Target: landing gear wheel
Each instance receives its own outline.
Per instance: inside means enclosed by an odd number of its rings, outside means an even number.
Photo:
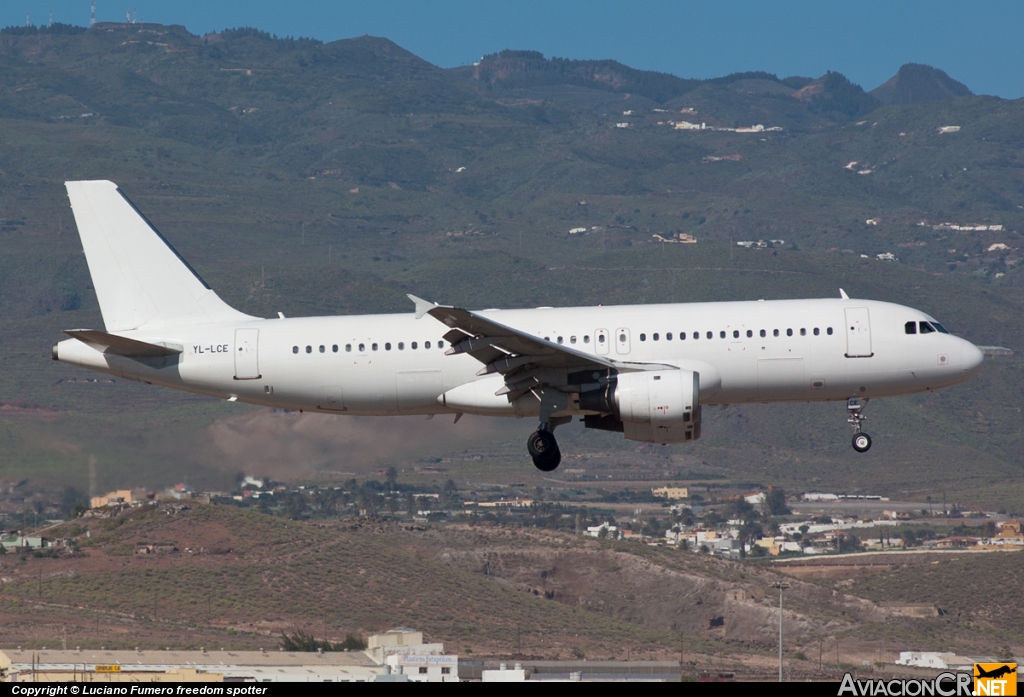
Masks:
[[[527,445],[534,464],[540,471],[551,472],[559,466],[561,458],[561,454],[554,436],[552,432],[545,430],[538,430],[529,437]]]
[[[872,444],[871,437],[865,433],[858,433],[853,436],[852,445],[855,450],[860,453],[863,453],[869,450]]]

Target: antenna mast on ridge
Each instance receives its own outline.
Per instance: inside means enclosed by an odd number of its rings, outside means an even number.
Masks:
[[[90,27],[95,26],[96,22],[96,12],[95,14],[96,7],[95,0],[92,0],[91,7],[91,14]]]

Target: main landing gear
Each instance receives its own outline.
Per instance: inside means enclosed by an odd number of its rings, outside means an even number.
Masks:
[[[854,435],[852,441],[852,445],[855,451],[859,453],[863,453],[869,450],[872,444],[871,437],[866,433],[862,432],[862,422],[867,418],[861,413],[866,406],[867,400],[862,400],[858,398],[851,398],[847,400],[848,420],[854,430]]]
[[[559,466],[561,459],[561,454],[553,432],[556,426],[568,422],[572,417],[553,418],[540,424],[539,428],[528,438],[527,447],[535,466],[542,472],[552,472]]]

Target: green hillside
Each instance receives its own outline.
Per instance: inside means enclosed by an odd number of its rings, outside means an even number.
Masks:
[[[972,96],[886,107],[835,72],[813,80],[754,73],[703,82],[634,71],[624,66],[497,55],[474,69],[438,69],[383,38],[364,37],[325,44],[236,29],[200,38],[177,26],[101,24],[93,28],[0,31],[0,372],[0,476],[85,488],[141,483],[153,487],[186,478],[200,485],[225,486],[247,463],[227,458],[209,444],[209,424],[241,414],[243,408],[133,384],[81,382],[94,376],[48,360],[62,328],[100,326],[99,314],[62,183],[79,177],[114,179],[226,301],[258,316],[410,311],[405,292],[474,308],[835,296],[841,286],[852,296],[908,303],[936,316],[953,331],[979,344],[1024,347],[1024,284],[1019,266],[1024,207],[1024,137],[1019,131],[1024,102]],[[842,405],[743,407],[709,413],[701,443],[670,451],[707,462],[721,471],[798,490],[812,486],[920,494],[942,488],[961,500],[1019,509],[1024,474],[1019,399],[1024,382],[1020,358],[993,360],[975,382],[941,393],[873,403],[867,411],[876,447],[864,458],[851,453]],[[573,430],[564,437],[575,451],[636,447],[608,435]],[[755,124],[784,129],[751,133],[675,130],[668,122],[684,120],[721,128]],[[530,426],[519,422],[502,425],[494,443],[520,445]],[[663,244],[653,238],[685,232],[697,236],[698,245]],[[737,248],[737,240],[784,239],[765,251]],[[944,225],[1003,225],[1002,230],[956,230]],[[606,68],[618,76],[610,84],[593,81]],[[373,457],[337,467],[374,467]],[[900,263],[877,261],[881,252],[893,252]],[[524,453],[520,476],[535,476]]]

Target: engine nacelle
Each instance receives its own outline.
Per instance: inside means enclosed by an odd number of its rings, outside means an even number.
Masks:
[[[664,444],[693,441],[700,437],[701,413],[699,402],[699,373],[686,370],[667,370],[620,373],[603,389],[580,394],[580,409],[600,412],[604,415],[585,416],[586,427],[623,432],[626,439]]]

